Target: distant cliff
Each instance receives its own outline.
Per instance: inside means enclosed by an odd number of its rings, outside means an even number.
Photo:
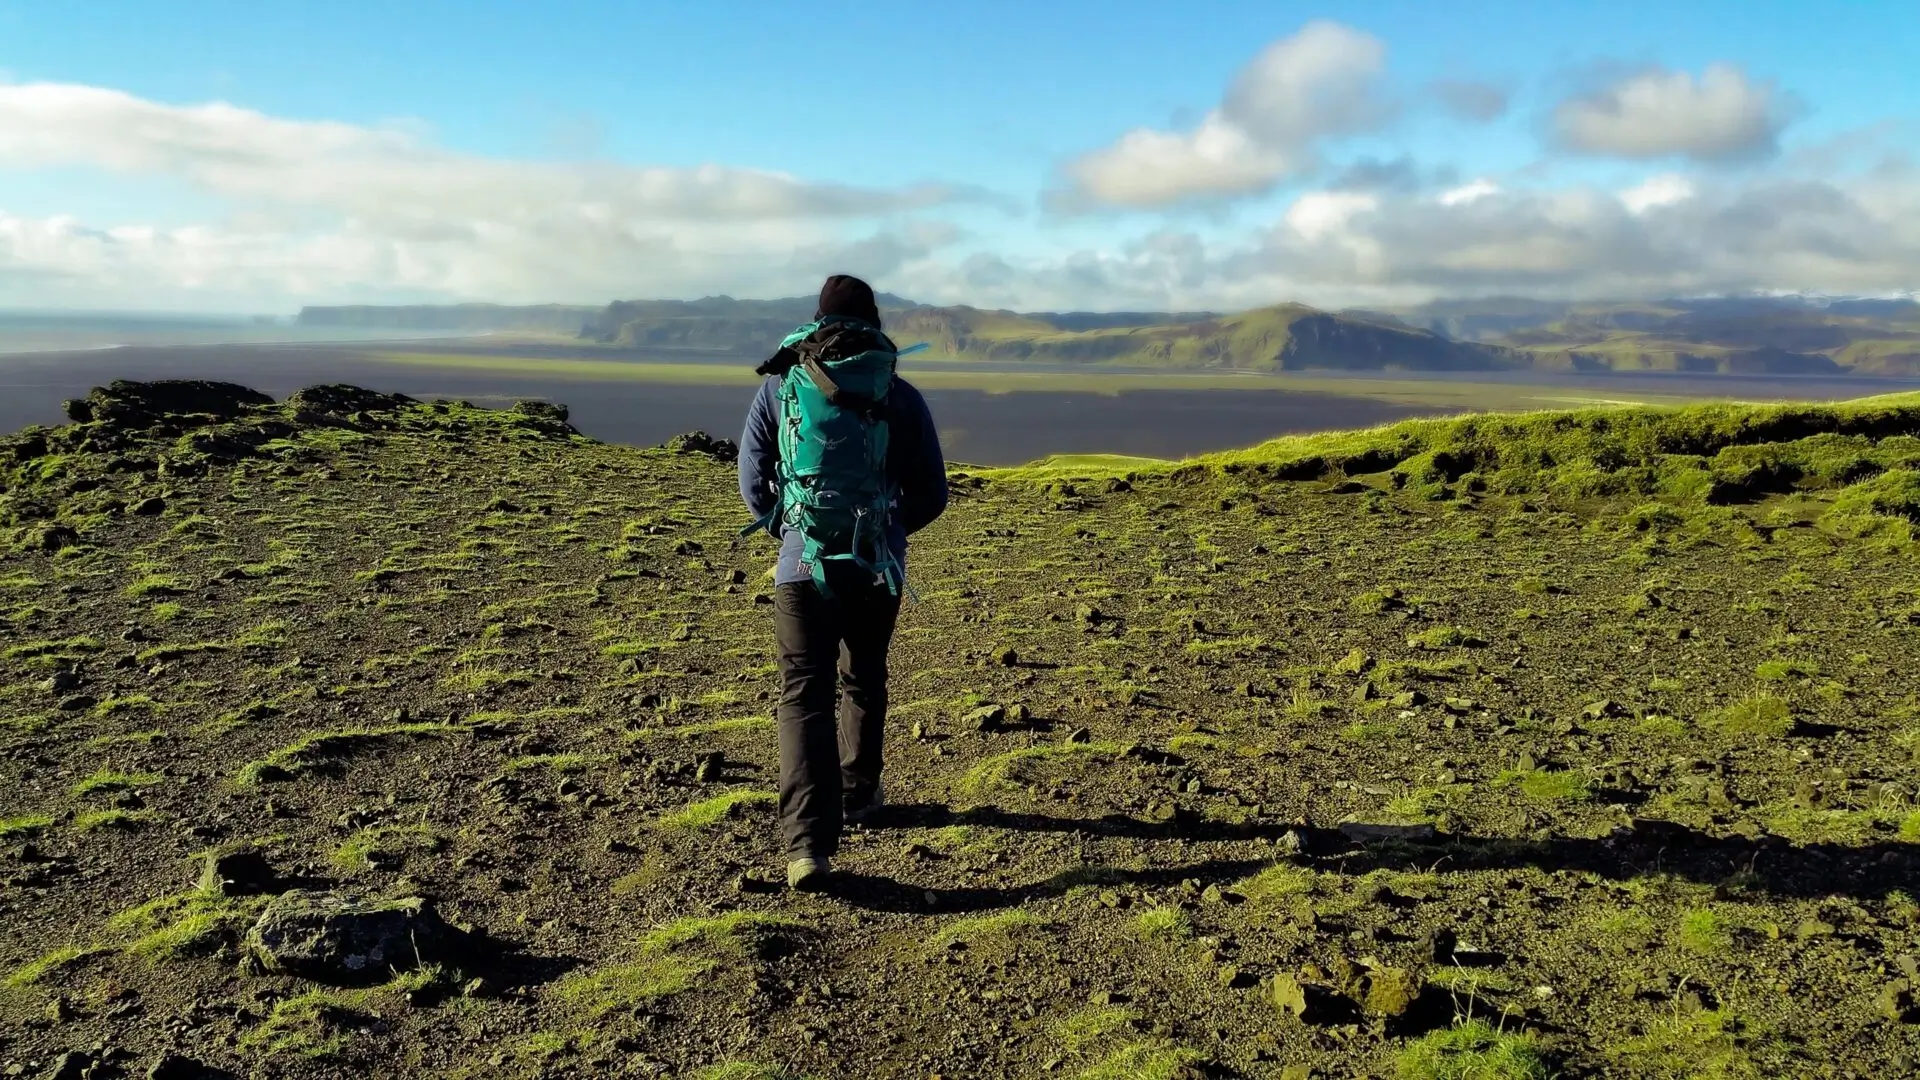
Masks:
[[[305,307],[298,314],[295,324],[306,327],[348,327],[366,329],[440,330],[474,332],[505,330],[531,330],[577,334],[603,310],[595,307],[555,305],[512,306],[488,304],[381,306],[372,305]]]

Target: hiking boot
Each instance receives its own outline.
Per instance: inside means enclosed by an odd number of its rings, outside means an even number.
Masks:
[[[787,867],[787,876],[789,887],[796,891],[817,891],[825,886],[827,878],[831,871],[828,860],[824,858],[803,857],[790,860]]]
[[[849,793],[843,804],[843,818],[850,823],[862,823],[874,817],[885,805],[882,791],[877,785],[869,797],[863,800]]]

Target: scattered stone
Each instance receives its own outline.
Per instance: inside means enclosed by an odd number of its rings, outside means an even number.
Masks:
[[[199,884],[201,891],[214,895],[225,896],[258,895],[272,891],[278,879],[276,871],[258,851],[245,850],[226,853],[209,853],[204,859]]]
[[[55,1058],[45,1075],[48,1080],[86,1080],[94,1065],[93,1059],[88,1055],[78,1052],[66,1052]]]
[[[166,508],[166,503],[164,499],[159,497],[147,497],[131,505],[128,512],[136,516],[156,516],[162,514]]]
[[[146,1080],[201,1080],[214,1074],[207,1066],[193,1059],[174,1054],[165,1054],[146,1071]]]
[[[987,705],[972,710],[961,717],[961,723],[966,727],[983,732],[995,731],[1007,718],[1007,709],[998,705]]]
[[[1325,991],[1317,987],[1308,985],[1295,976],[1285,972],[1278,972],[1273,976],[1270,988],[1270,999],[1277,1010],[1308,1024],[1323,1024],[1329,1019]]]
[[[295,890],[272,900],[246,936],[245,953],[262,971],[298,975],[322,981],[353,983],[385,979],[395,970],[407,970],[453,957],[462,948],[464,935],[443,921],[430,902],[417,896],[389,901],[362,894],[342,894]]]
[[[1405,1015],[1414,1005],[1421,993],[1421,983],[1409,972],[1402,968],[1381,967],[1373,969],[1364,979],[1365,993],[1361,1000],[1366,1012],[1377,1017],[1396,1018]]]
[[[1886,984],[1876,998],[1876,1004],[1883,1017],[1898,1023],[1909,1024],[1920,1023],[1920,1008],[1916,1008],[1916,1001],[1912,983],[1906,979],[1895,979]]]
[[[691,432],[673,437],[665,445],[666,449],[678,454],[699,454],[711,457],[718,461],[737,461],[738,447],[734,442],[724,439],[717,439],[701,430]]]

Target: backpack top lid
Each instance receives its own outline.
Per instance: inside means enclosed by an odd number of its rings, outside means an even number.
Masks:
[[[893,382],[898,351],[891,340],[879,329],[863,321],[847,317],[830,316],[801,327],[785,338],[778,352],[758,369],[763,374],[775,374],[814,387],[834,406],[857,408],[868,407],[885,399]]]

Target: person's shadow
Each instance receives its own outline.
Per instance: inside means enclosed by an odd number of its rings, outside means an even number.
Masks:
[[[1088,819],[1057,817],[985,807],[957,809],[940,804],[906,804],[887,807],[865,826],[875,830],[956,826],[1158,840],[1221,841],[1292,837],[1304,855],[1343,855],[1321,867],[1352,875],[1416,863],[1439,874],[1522,867],[1588,873],[1618,881],[1660,874],[1735,889],[1747,895],[1795,898],[1842,896],[1860,899],[1883,898],[1920,880],[1920,845],[1887,840],[1856,846],[1833,843],[1796,844],[1778,837],[1715,836],[1677,823],[1643,818],[1602,838],[1557,837],[1539,840],[1440,833],[1380,839],[1355,838],[1340,830],[1277,822],[1221,823],[1181,814],[1168,821],[1150,821],[1117,814]],[[853,906],[887,912],[977,912],[1015,907],[1060,895],[1083,885],[1165,887],[1194,879],[1206,885],[1237,881],[1275,863],[1275,857],[1240,859],[1209,859],[1179,866],[1137,871],[1087,865],[1016,885],[934,889],[873,874],[840,873],[829,887],[830,894]]]

